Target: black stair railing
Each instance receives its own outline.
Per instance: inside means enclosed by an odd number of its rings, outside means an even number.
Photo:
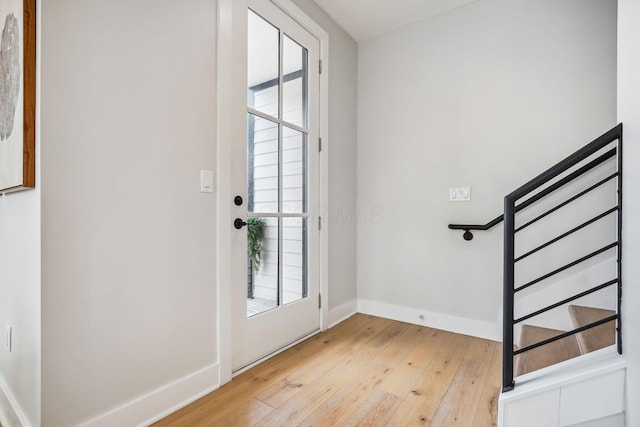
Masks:
[[[514,356],[581,332],[597,327],[611,321],[617,321],[617,338],[618,352],[622,353],[620,311],[622,281],[621,276],[622,242],[621,226],[622,222],[622,123],[612,129],[573,154],[506,196],[504,200],[504,236],[503,339],[503,391],[511,391],[514,387]],[[534,344],[514,350],[514,325],[534,316],[548,311],[614,284],[617,285],[617,310],[615,314]],[[612,249],[617,250],[617,277],[583,292],[516,319],[514,318],[515,294],[540,282],[560,272],[573,267]],[[543,217],[569,203],[614,178],[617,178],[617,205],[589,220],[516,258],[515,253],[515,241],[516,233]],[[612,214],[617,214],[617,227],[615,241],[518,287],[515,286],[515,266],[517,262],[536,252],[589,225]],[[520,227],[515,226],[515,214],[528,201],[536,198],[558,184],[558,189],[592,169],[591,164],[607,156],[605,160],[617,155],[617,171],[599,182]],[[617,146],[538,193],[523,203],[516,205],[517,201],[527,196],[611,144],[618,142]]]
[[[504,220],[503,322],[503,392],[514,389],[514,360],[515,356],[565,338],[616,320],[617,340],[617,351],[622,354],[620,305],[622,285],[621,272],[622,248],[622,123],[612,129],[506,196],[504,200],[504,214],[483,225],[463,224],[450,224],[448,228],[464,230],[464,240],[471,240],[473,236],[470,230],[487,230]],[[544,340],[518,349],[514,348],[514,326],[524,321],[601,290],[617,284],[617,310],[615,314]],[[516,319],[514,315],[515,311],[515,294],[599,255],[613,250],[617,250],[617,266],[616,277],[569,297]],[[612,242],[547,273],[516,287],[515,282],[515,267],[518,262],[592,224],[610,216],[617,215],[617,229]],[[605,211],[517,257],[515,253],[516,234],[552,213],[564,207],[614,179],[617,179],[617,204]],[[599,165],[615,157],[616,163],[616,172],[608,176],[544,212],[520,226],[516,228],[516,213],[532,205],[584,175]],[[596,157],[573,171],[561,177],[565,173],[596,155]],[[608,146],[614,146],[600,155]],[[516,204],[521,198],[526,200]]]

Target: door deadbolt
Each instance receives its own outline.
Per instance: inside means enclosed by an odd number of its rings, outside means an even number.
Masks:
[[[241,206],[243,203],[243,198],[241,196],[237,195],[234,199],[234,204],[237,206]]]

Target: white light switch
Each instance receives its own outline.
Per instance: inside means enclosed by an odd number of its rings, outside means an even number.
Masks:
[[[213,171],[205,170],[200,170],[200,192],[205,193],[209,193],[213,192]]]
[[[458,187],[454,188],[449,188],[449,201],[454,202],[463,202],[471,200],[471,196],[470,187]]]

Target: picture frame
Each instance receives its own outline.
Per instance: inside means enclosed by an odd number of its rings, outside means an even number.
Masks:
[[[36,186],[36,148],[35,144],[36,86],[36,0],[6,0],[0,6],[0,194],[33,188]]]

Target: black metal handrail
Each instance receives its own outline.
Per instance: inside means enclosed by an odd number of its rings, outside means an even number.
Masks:
[[[520,199],[558,176],[608,145],[622,137],[622,125],[621,123],[604,134],[536,177],[509,194],[504,198],[514,201]],[[611,148],[608,152],[566,177],[569,178],[573,175],[572,179],[563,179],[563,185],[574,178],[583,174],[594,166],[587,168],[589,165],[606,156],[606,158],[598,163],[614,156],[617,150]]]
[[[516,213],[540,200],[555,191],[611,158],[615,156],[617,152],[616,148],[611,149],[555,183],[551,185],[515,207]],[[470,230],[486,231],[501,223],[504,219],[504,215],[500,215],[483,225],[475,224],[449,224],[447,228],[455,230],[464,230],[463,238],[468,241],[473,239],[473,235]],[[575,200],[595,188],[614,178],[617,174],[606,178],[591,188],[584,191],[578,194],[573,198],[558,206],[520,228],[521,229],[540,219],[544,216]],[[567,171],[568,168],[561,172]]]
[[[580,192],[563,202],[543,213],[531,220],[517,228],[513,231],[518,232],[527,227],[542,219],[552,213],[578,199],[613,179],[619,176],[617,172],[599,181],[595,184]]]
[[[611,321],[617,320],[617,333],[618,353],[622,351],[620,314],[622,282],[621,278],[622,238],[621,228],[622,220],[622,124],[620,124],[506,196],[504,200],[504,231],[503,344],[503,392],[514,389],[514,356],[595,327]],[[579,264],[612,248],[617,248],[617,278],[591,289],[563,300],[518,319],[514,319],[515,293],[538,283],[560,272]],[[616,283],[618,286],[618,309],[616,314],[514,351],[514,324],[555,308],[606,287]],[[516,288],[515,283],[515,265],[516,261],[554,243],[580,229],[616,211],[618,215],[617,240],[568,264]],[[516,232],[605,183],[615,177],[618,181],[618,201],[617,206],[557,237],[519,258],[515,258],[515,238]],[[546,212],[537,218],[519,228],[515,228],[515,213],[580,176],[597,165],[612,157],[617,154],[617,172],[593,185],[586,190]],[[516,206],[516,201],[539,189],[615,141],[618,141],[617,148],[612,149],[540,191],[524,202]],[[465,227],[454,225],[453,229]]]

